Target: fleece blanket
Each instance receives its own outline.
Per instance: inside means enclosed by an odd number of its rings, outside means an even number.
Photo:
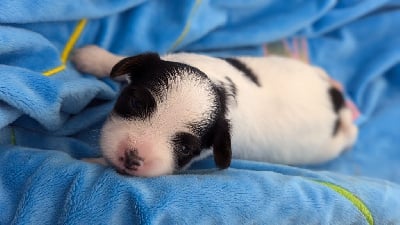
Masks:
[[[215,1],[207,0],[185,1],[140,0],[126,1],[72,1],[0,1],[0,224],[400,224],[400,28],[400,3],[396,0],[382,0],[346,1],[326,0]],[[220,171],[215,167],[211,158],[195,163],[187,172],[154,178],[123,177],[110,168],[81,161],[82,157],[94,157],[100,154],[98,145],[99,131],[121,87],[108,78],[99,80],[87,74],[80,74],[69,61],[73,49],[89,44],[97,44],[115,53],[129,55],[147,51],[156,51],[162,54],[177,51],[189,51],[221,56],[284,54],[315,64],[325,69],[346,88],[348,96],[358,107],[361,113],[357,121],[360,127],[360,136],[354,148],[332,161],[318,165],[309,165],[302,168],[239,160],[234,160],[230,169]]]

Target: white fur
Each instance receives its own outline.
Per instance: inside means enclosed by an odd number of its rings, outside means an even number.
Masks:
[[[288,164],[302,164],[317,163],[332,159],[354,143],[357,135],[357,128],[352,122],[350,109],[344,108],[339,112],[341,121],[338,133],[332,137],[334,123],[337,116],[334,112],[328,89],[332,85],[329,78],[323,70],[292,59],[273,56],[269,57],[239,57],[238,59],[252,69],[259,79],[260,87],[246,77],[238,70],[223,60],[202,55],[183,53],[165,55],[163,59],[187,64],[197,68],[203,72],[215,83],[224,85],[227,76],[233,81],[237,88],[237,94],[236,99],[228,98],[228,118],[231,122],[232,128],[232,149],[234,158],[246,159]],[[173,81],[169,94],[168,103],[158,99],[158,107],[154,117],[148,121],[136,122],[112,117],[106,124],[103,130],[102,143],[103,154],[113,164],[119,166],[118,159],[119,153],[128,147],[145,145],[147,150],[140,151],[140,156],[151,160],[143,163],[149,166],[130,174],[142,176],[153,176],[174,172],[171,145],[168,141],[171,135],[178,131],[190,132],[184,125],[189,122],[199,121],[210,115],[210,111],[214,96],[210,96],[209,84],[195,79]],[[97,47],[85,47],[74,55],[75,62],[82,71],[102,77],[108,75],[113,65],[124,57],[115,56]],[[210,151],[200,157],[206,156]]]

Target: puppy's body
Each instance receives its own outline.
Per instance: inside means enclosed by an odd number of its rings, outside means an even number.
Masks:
[[[354,143],[357,135],[357,128],[353,125],[351,112],[344,104],[343,98],[324,71],[292,59],[277,57],[243,57],[223,59],[188,53],[169,54],[161,58],[164,64],[148,64],[145,70],[152,74],[162,70],[147,68],[162,65],[172,71],[185,74],[174,78],[168,77],[164,83],[168,83],[164,96],[155,100],[157,108],[147,121],[130,123],[131,119],[112,115],[103,130],[102,141],[103,153],[108,162],[120,169],[125,166],[118,165],[117,158],[126,154],[116,152],[140,148],[138,158],[144,158],[133,171],[123,171],[132,175],[151,176],[170,173],[178,169],[186,168],[190,163],[211,153],[209,149],[213,147],[217,165],[224,168],[230,162],[224,162],[224,157],[230,157],[229,152],[232,143],[232,157],[237,158],[288,164],[300,164],[317,163],[332,159]],[[135,83],[136,75],[123,68],[128,61],[124,63],[119,62],[123,57],[113,55],[96,47],[87,47],[77,52],[73,60],[81,70],[101,77],[109,75],[115,63],[122,71],[118,75],[127,73],[130,84]],[[192,134],[199,143],[201,151],[182,161],[176,150],[169,150],[171,139],[182,133]],[[153,158],[153,164],[144,169],[146,158]],[[198,133],[192,124],[200,124],[201,129]],[[146,139],[144,143],[126,144],[126,142],[140,142],[140,139]],[[172,69],[168,67],[181,67],[181,65],[190,69]],[[229,151],[221,153],[218,148],[228,148]],[[152,147],[141,146],[151,142]],[[220,142],[221,137],[229,140]],[[132,64],[139,64],[137,57],[136,61]],[[129,136],[120,140],[121,136]],[[219,132],[220,126],[224,132]]]
[[[241,57],[235,58],[247,68],[248,72],[253,73],[254,77],[241,70],[222,59],[194,54],[179,53],[165,56],[166,60],[181,62],[198,68],[206,74],[213,82],[223,85],[228,92],[229,100],[227,117],[231,121],[232,135],[233,157],[237,158],[288,164],[302,164],[323,162],[336,156],[344,149],[352,144],[356,136],[357,130],[353,124],[350,110],[346,108],[341,109],[339,115],[334,112],[331,97],[328,90],[332,87],[327,75],[321,70],[291,59],[273,56],[269,57]],[[336,134],[332,135],[338,115],[341,119],[341,127]]]

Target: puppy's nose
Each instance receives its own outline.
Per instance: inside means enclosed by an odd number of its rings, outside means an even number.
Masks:
[[[145,160],[138,155],[138,150],[136,149],[129,149],[125,151],[125,154],[123,158],[124,167],[127,169],[132,170],[137,170],[138,168],[139,167],[143,165],[143,161]]]

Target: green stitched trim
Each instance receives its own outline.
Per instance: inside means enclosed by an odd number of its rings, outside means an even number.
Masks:
[[[178,38],[174,43],[170,49],[169,51],[172,51],[181,44],[184,39],[187,35],[190,29],[192,21],[194,15],[198,9],[202,1],[203,0],[196,0],[195,4],[192,8],[189,14],[189,17],[182,32]]]
[[[12,145],[16,145],[16,138],[15,131],[13,127],[11,127],[11,138],[10,136],[11,141],[10,139]]]
[[[374,220],[372,215],[370,211],[363,201],[352,193],[344,188],[332,183],[323,181],[313,180],[316,182],[328,187],[341,195],[350,201],[364,216],[367,221],[369,225],[374,225]]]

